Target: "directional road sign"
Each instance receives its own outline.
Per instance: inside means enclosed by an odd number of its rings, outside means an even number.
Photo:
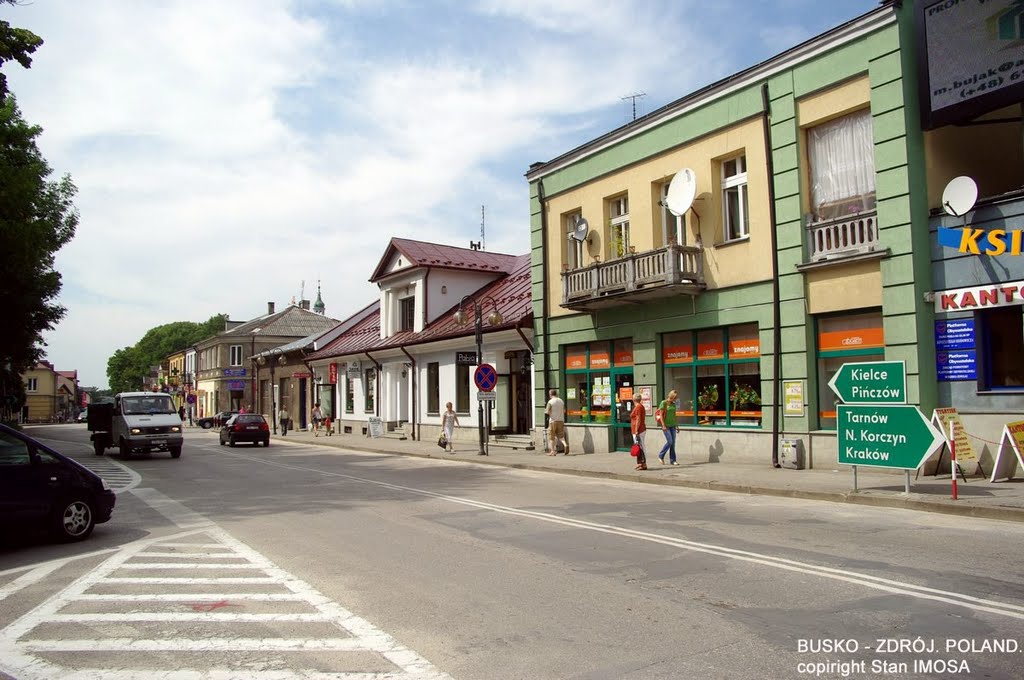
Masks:
[[[907,404],[906,370],[904,361],[879,361],[870,362],[844,363],[829,382],[830,387],[845,404]]]
[[[474,375],[474,381],[479,390],[487,392],[494,390],[497,382],[497,376],[495,368],[491,365],[487,364],[481,364],[476,369]]]
[[[917,469],[946,443],[941,432],[928,421],[916,405],[851,405],[839,404],[837,408],[838,462],[842,464],[908,469]]]

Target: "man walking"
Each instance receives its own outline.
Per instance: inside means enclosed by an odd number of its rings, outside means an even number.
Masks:
[[[289,416],[288,412],[284,406],[282,406],[279,412],[278,416],[279,422],[281,429],[282,436],[286,436],[289,423]]]
[[[569,445],[565,430],[565,403],[558,395],[557,389],[551,389],[549,393],[550,398],[546,405],[545,412],[549,419],[549,441],[550,449],[547,455],[552,456],[557,455],[557,442],[562,442],[564,449],[564,454],[569,456]]]

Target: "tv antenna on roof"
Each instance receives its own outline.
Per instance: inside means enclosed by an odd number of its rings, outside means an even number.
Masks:
[[[480,242],[480,249],[485,251],[485,246],[486,242],[485,237],[485,206],[481,204],[481,219]]]
[[[636,105],[637,99],[647,96],[645,92],[639,92],[621,97],[621,100],[631,100],[632,106],[632,120],[636,120],[637,116]]]

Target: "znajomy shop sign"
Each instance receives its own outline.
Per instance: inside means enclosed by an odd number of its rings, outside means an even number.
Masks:
[[[973,310],[1015,305],[1024,305],[1024,281],[1013,281],[934,292],[934,308],[936,313],[945,313],[963,310]]]

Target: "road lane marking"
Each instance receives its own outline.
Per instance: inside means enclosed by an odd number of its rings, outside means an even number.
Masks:
[[[885,592],[945,603],[1016,619],[1024,620],[1024,606],[976,597],[851,571],[812,564],[775,556],[630,529],[494,504],[362,477],[280,462],[233,452],[220,452],[226,456],[240,458],[269,466],[303,472],[311,472],[394,490],[503,514],[518,516],[585,530],[631,538],[678,548],[771,567],[777,569],[813,575]]]
[[[103,580],[105,583],[118,584],[147,585],[169,585],[182,584],[223,585],[260,584],[270,584],[278,582],[273,577],[233,577],[211,578],[169,577],[110,577]]]
[[[198,639],[148,639],[114,638],[100,641],[92,640],[59,640],[40,642],[29,641],[23,644],[24,648],[31,651],[52,652],[137,651],[152,652],[172,651],[177,652],[222,651],[221,641],[206,638]],[[231,650],[241,651],[364,651],[361,644],[357,638],[323,638],[319,639],[267,638],[232,638]]]
[[[40,581],[51,573],[62,567],[66,563],[63,561],[54,561],[40,566],[7,584],[0,588],[0,601],[19,591]]]
[[[233,593],[211,594],[182,593],[134,594],[84,594],[76,596],[69,596],[68,600],[79,601],[143,602],[195,602],[229,600],[276,601],[286,601],[290,602],[303,601],[302,597],[296,594],[276,593]]]
[[[152,488],[143,488],[135,487],[131,492],[170,521],[185,529],[212,526],[213,524],[208,518],[193,511],[177,501]]]
[[[211,523],[203,527],[180,532],[176,535],[139,541],[118,552],[19,619],[0,630],[0,671],[23,680],[58,677],[64,680],[149,678],[167,680],[339,680],[451,680],[415,652],[400,645],[393,637],[339,605]],[[204,544],[203,550],[226,551],[264,575],[244,578],[125,578],[112,575],[132,567],[198,567],[195,563],[162,562],[158,563],[135,562],[166,549],[170,543],[186,548]],[[211,653],[210,665],[199,668],[84,668],[79,670],[62,667],[50,657],[59,652],[120,652],[124,651]],[[350,672],[295,667],[302,664],[291,658],[286,664],[272,656],[268,662],[290,670],[262,670],[247,661],[244,668],[232,668],[230,654],[235,652],[272,654],[299,652],[375,653],[384,671]],[[32,636],[41,625],[93,624],[134,624],[177,624],[180,634],[156,639],[122,637],[106,639],[99,631],[94,639],[51,640]],[[175,585],[197,584],[260,583],[278,592],[246,593],[223,592],[198,594],[175,592],[147,594],[121,593],[103,594],[89,591],[118,584],[129,586],[141,584]],[[330,625],[350,636],[325,638],[271,635],[266,638],[237,638],[231,633],[234,623]],[[244,606],[244,602],[302,603],[308,612],[219,612],[220,606]],[[198,638],[187,636],[187,623],[225,626],[224,634]],[[109,602],[128,602],[129,612],[80,611]],[[131,604],[148,601],[166,604],[156,612],[138,612]],[[153,494],[142,494],[168,512],[178,507]],[[197,518],[188,509],[184,522],[193,523]],[[192,613],[174,610],[183,604],[192,607]],[[308,662],[312,667],[323,662],[316,656]],[[236,568],[241,565],[216,564],[217,568]],[[63,611],[74,604],[73,614]]]
[[[257,565],[240,563],[236,564],[212,563],[138,563],[136,564],[127,564],[120,567],[121,570],[234,570],[245,570],[247,569],[256,570],[261,568]]]
[[[332,617],[326,614],[290,613],[237,613],[212,611],[214,612],[114,613],[73,614],[54,614],[47,618],[47,623],[92,623],[115,622],[228,622],[232,623],[253,622],[324,622],[331,621]]]
[[[58,568],[71,562],[113,552],[119,548],[106,548],[89,552],[39,563],[6,569],[0,572],[0,577],[22,572],[46,567],[50,565],[54,565]]]

